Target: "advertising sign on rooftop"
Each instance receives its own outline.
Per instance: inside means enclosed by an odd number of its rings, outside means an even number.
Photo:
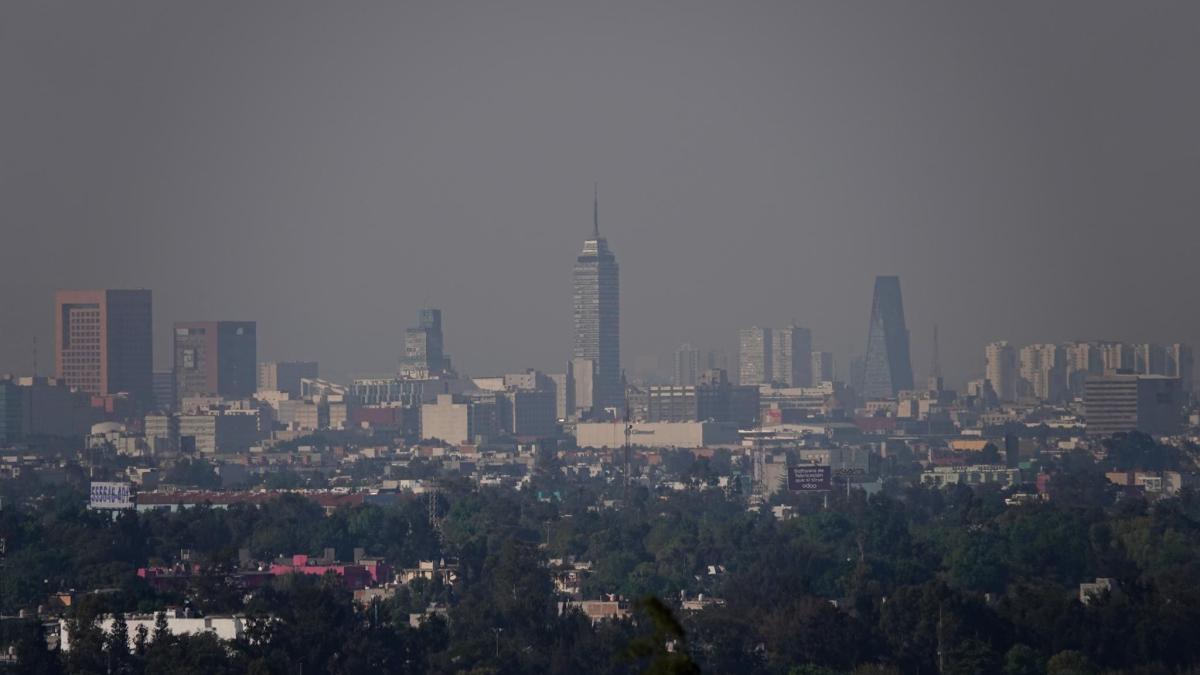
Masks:
[[[132,485],[127,482],[91,482],[89,508],[96,509],[130,509],[134,508]]]
[[[827,491],[831,489],[831,470],[829,466],[810,465],[788,466],[787,483],[789,491],[803,492]]]

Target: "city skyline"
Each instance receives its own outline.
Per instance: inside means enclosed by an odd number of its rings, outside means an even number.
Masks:
[[[1132,350],[1145,350],[1152,347],[1160,349],[1182,344],[1186,346],[1191,344],[1169,339],[1163,343],[1140,340],[1114,340],[1106,338],[1084,337],[1073,337],[1068,339],[1040,343],[1036,340],[1024,345],[1003,340],[993,340],[983,345],[983,353],[977,369],[965,376],[956,384],[965,390],[974,382],[995,381],[994,372],[995,363],[991,350],[998,345],[1005,345],[1012,353],[1011,373],[1007,376],[1011,381],[1008,385],[1002,384],[997,392],[1001,401],[1011,401],[1017,399],[1016,381],[1018,368],[1016,363],[1018,346],[1023,350],[1046,347],[1068,347],[1074,344],[1108,345],[1117,348],[1124,348],[1129,352],[1122,357],[1130,363],[1117,366],[1105,366],[1108,372],[1118,369],[1134,372],[1161,372],[1165,366],[1134,365],[1134,359],[1151,359],[1151,354],[1136,353]],[[414,376],[418,374],[413,368],[417,361],[425,363],[425,356],[417,354],[428,341],[433,361],[442,363],[441,367],[448,375],[457,376],[450,368],[450,359],[448,353],[443,357],[443,337],[441,327],[441,309],[423,306],[419,310],[419,326],[404,329],[398,337],[400,352],[390,367],[402,375]],[[932,363],[925,369],[911,366],[911,346],[903,315],[903,302],[900,298],[898,285],[891,285],[892,281],[898,282],[896,277],[882,276],[876,278],[875,296],[872,303],[872,312],[867,343],[871,342],[871,337],[882,324],[877,324],[880,283],[884,285],[885,304],[891,304],[893,297],[898,308],[900,325],[904,330],[903,345],[893,346],[900,353],[904,354],[908,363],[900,364],[901,384],[891,388],[897,391],[908,388],[923,388],[926,383],[920,373],[930,373],[936,368],[940,370],[940,363]],[[156,373],[178,371],[178,338],[175,334],[180,325],[197,324],[236,324],[255,325],[255,321],[227,322],[206,321],[202,322],[175,321],[165,331],[169,345],[165,366],[161,364],[163,358],[161,352],[155,351],[152,371]],[[82,290],[55,290],[56,305],[61,305],[63,301],[83,294],[87,299],[102,298],[106,294],[114,294],[118,297],[140,294],[150,297],[153,289],[105,289],[81,291]],[[669,361],[665,366],[660,362],[654,372],[638,371],[634,373],[633,379],[659,383],[672,382],[675,378],[679,345],[670,352]],[[747,330],[758,330],[767,334],[766,347],[766,365],[770,368],[776,382],[784,382],[785,378],[780,375],[778,366],[773,363],[772,352],[778,352],[778,347],[773,344],[772,336],[781,333],[786,329],[760,328],[756,326],[752,329],[737,329],[738,340],[743,340]],[[612,258],[605,239],[599,236],[598,207],[598,196],[594,195],[592,236],[585,241],[583,256],[589,256],[594,248]],[[526,365],[501,365],[495,372],[506,370],[510,371],[531,368],[546,372],[553,372],[569,366],[569,362],[580,358],[577,343],[567,364],[551,364],[547,367],[538,367]],[[43,369],[37,371],[37,375],[59,377],[58,353],[52,341],[48,360],[50,364],[49,372]],[[337,375],[341,378],[384,376],[390,372],[387,365],[382,365],[374,370]],[[818,344],[808,336],[807,341],[813,355],[833,353],[827,350],[820,349]],[[619,353],[613,362],[618,363],[618,378],[632,368],[621,362]],[[737,380],[744,365],[740,357],[729,375]],[[852,373],[838,373],[835,379],[854,385]],[[937,328],[935,323],[933,332],[934,348],[934,359],[938,359]],[[850,352],[848,357],[861,359],[865,368],[867,354]],[[25,371],[18,369],[6,372],[13,375],[33,375],[32,369]],[[162,339],[159,334],[156,323],[150,340],[155,343]],[[723,348],[707,351],[707,358],[711,361],[715,354],[723,353]],[[283,360],[264,355],[256,363]],[[694,350],[699,358],[699,349],[686,342],[681,347]],[[868,393],[868,398],[882,396],[880,390]],[[438,369],[425,366],[421,371],[435,373]],[[463,375],[478,376],[492,371],[480,371]],[[911,377],[912,387],[901,386],[908,381],[905,377]],[[577,258],[576,275],[576,287],[579,283]],[[793,321],[786,330],[797,329]],[[1168,359],[1168,354],[1160,354],[1159,359]],[[733,351],[737,354],[745,347],[740,346]],[[807,329],[801,329],[806,335],[812,333]],[[761,381],[765,383],[773,378],[767,377]],[[421,337],[419,346],[414,340]],[[864,393],[870,387],[864,384]],[[613,257],[614,273],[616,265]],[[43,360],[47,356],[43,350]],[[30,347],[36,349],[36,343]],[[610,399],[609,405],[615,405]]]
[[[6,5],[6,17],[23,28],[6,39],[0,72],[14,103],[1,112],[0,223],[17,245],[0,250],[0,371],[29,373],[37,338],[42,374],[49,373],[54,318],[44,308],[56,288],[147,288],[155,291],[155,368],[170,367],[169,327],[177,320],[229,317],[258,321],[263,359],[317,359],[331,377],[390,372],[400,337],[419,308],[434,304],[455,318],[447,346],[464,372],[495,372],[528,366],[555,372],[570,356],[567,278],[591,180],[606,184],[606,233],[621,245],[624,286],[622,349],[627,372],[654,363],[668,375],[673,349],[683,342],[734,354],[738,327],[798,321],[813,331],[814,346],[845,364],[865,351],[862,322],[874,275],[897,274],[904,280],[915,380],[924,381],[934,322],[941,325],[941,361],[949,387],[983,374],[982,345],[1001,339],[1023,344],[1083,339],[1200,343],[1200,319],[1164,308],[1189,306],[1198,281],[1187,256],[1200,199],[1192,189],[1200,102],[1183,85],[1199,50],[1184,19],[1170,20],[1117,3],[1060,4],[1035,10],[1040,21],[1015,22],[1007,9],[981,6],[951,16],[932,8],[778,8],[754,17],[710,5],[688,14],[686,32],[673,12],[642,8],[637,28],[617,20],[621,10],[596,8],[582,14],[540,5],[533,26],[555,24],[554,40],[493,7],[459,31],[424,31],[456,23],[446,9],[377,9],[357,16],[310,5],[283,28],[269,7],[237,9],[245,34],[228,28],[234,9],[199,6],[138,16],[100,6],[65,9],[19,2]],[[320,90],[362,102],[352,110],[315,104]],[[410,53],[431,55],[429,72],[406,66]],[[223,46],[212,56],[188,46],[210,39]],[[140,86],[159,92],[149,103],[130,93]],[[54,34],[76,47],[57,51]],[[165,49],[162,61],[139,55]]]
[[[1200,673],[1194,577],[1200,553],[1200,391],[1197,374],[1200,219],[1200,4],[1119,0],[727,3],[716,0],[330,3],[325,0],[235,1],[0,1],[0,325],[0,673],[590,673],[1142,675]]]

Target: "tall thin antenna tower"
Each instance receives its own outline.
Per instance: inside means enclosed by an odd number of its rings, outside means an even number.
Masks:
[[[439,544],[443,543],[442,538],[442,518],[439,512],[438,495],[442,488],[441,484],[436,479],[429,482],[426,488],[427,496],[427,504],[426,504],[428,520],[434,535]]]
[[[756,431],[751,452],[751,493],[748,501],[751,506],[760,506],[767,502],[767,487],[764,482],[765,474],[765,451],[763,447],[763,421],[760,413],[756,426]]]

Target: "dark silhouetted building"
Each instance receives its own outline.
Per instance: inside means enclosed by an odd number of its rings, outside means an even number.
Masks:
[[[794,325],[783,328],[771,330],[771,381],[778,385],[788,387],[810,387],[812,376],[811,346],[812,348],[811,332],[806,328]]]
[[[80,437],[88,434],[91,425],[101,421],[104,410],[93,406],[93,395],[68,386],[60,379],[27,376],[25,377],[0,379],[0,442],[8,442],[32,436]]]
[[[831,382],[835,379],[834,358],[832,352],[813,351],[811,354],[811,382],[809,386],[817,386],[824,382]]]
[[[576,260],[573,273],[574,335],[573,359],[589,359],[595,363],[594,401],[593,407],[600,410],[611,407],[621,411],[624,401],[624,386],[622,380],[620,361],[619,294],[619,270],[614,254],[609,250],[606,239],[600,236],[598,226],[598,202],[594,202],[593,231]],[[577,399],[577,405],[583,403]]]
[[[497,394],[497,402],[500,428],[514,436],[527,437],[547,437],[556,435],[558,431],[556,413],[556,395],[553,389],[525,389],[513,388],[508,391]]]
[[[893,398],[901,391],[913,388],[913,377],[910,357],[909,336],[905,321],[899,278],[895,276],[878,276],[876,280],[868,333],[867,348],[864,366],[862,395],[866,398]]]
[[[150,405],[153,401],[152,367],[153,355],[151,290],[63,290],[56,293],[55,335],[56,377],[67,385],[85,392],[105,396],[126,392],[141,405]]]
[[[175,407],[176,390],[175,385],[175,374],[173,370],[157,371],[152,372],[153,392],[153,409],[166,412],[172,411]]]
[[[405,352],[401,362],[400,372],[403,376],[421,379],[444,376],[450,370],[449,359],[444,352],[441,309],[425,308],[420,311],[418,326],[405,330]]]
[[[1121,432],[1139,431],[1155,435],[1170,435],[1180,432],[1185,401],[1179,378],[1162,376],[1129,374],[1114,374],[1088,378],[1085,383],[1084,406],[1087,434],[1093,436],[1106,436]]]
[[[219,396],[232,399],[247,398],[255,394],[257,382],[256,323],[251,321],[211,321],[207,322],[176,322],[174,328],[174,366],[177,404],[188,396]]]
[[[985,379],[991,386],[999,401],[1006,402],[1016,401],[1018,394],[1018,368],[1017,353],[1014,347],[1006,341],[998,341],[987,344],[985,348]]]
[[[1189,398],[1194,392],[1194,375],[1195,367],[1193,351],[1190,345],[1177,343],[1166,346],[1166,364],[1165,375],[1179,378],[1184,396]]]
[[[747,426],[755,424],[758,404],[758,387],[754,385],[744,386],[731,385],[724,370],[711,370],[702,372],[695,385],[652,385],[642,388],[630,387],[628,394],[631,417],[636,422],[656,423],[714,422]]]
[[[10,443],[19,439],[22,435],[21,423],[22,419],[22,399],[20,389],[11,379],[0,379],[0,444]]]
[[[674,366],[673,383],[678,386],[696,385],[701,371],[700,360],[700,351],[685,342],[674,352]]]

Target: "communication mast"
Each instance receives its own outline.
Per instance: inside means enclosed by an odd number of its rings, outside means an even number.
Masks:
[[[751,478],[751,494],[749,498],[750,506],[758,506],[767,503],[767,492],[765,482],[765,452],[763,448],[763,433],[761,412],[754,436],[754,444],[751,450],[752,469]]]
[[[765,466],[764,452],[761,446],[761,439],[756,438],[755,442],[755,446],[752,452],[752,482],[751,505],[760,505],[766,502],[766,488],[764,478],[765,471],[764,464]]]

